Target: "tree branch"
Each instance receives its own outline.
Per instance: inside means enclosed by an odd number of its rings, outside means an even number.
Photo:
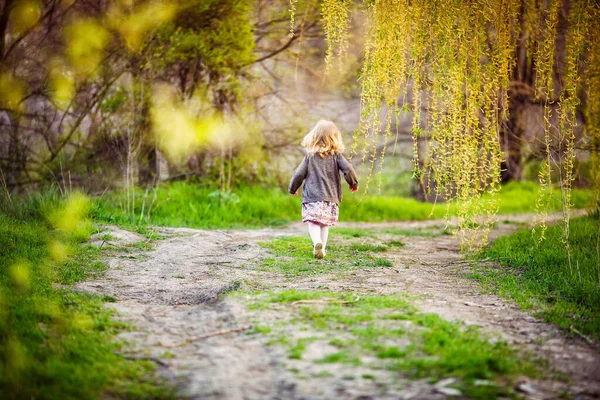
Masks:
[[[248,65],[261,62],[273,57],[278,54],[284,51],[292,45],[294,41],[301,37],[297,34],[302,31],[299,29],[295,29],[293,34],[285,44],[279,48],[268,54],[255,60]],[[317,21],[313,21],[312,23],[308,25],[305,29],[309,29],[313,27],[317,24]]]
[[[9,55],[19,43],[29,35],[47,18],[54,13],[55,7],[51,6],[33,25],[21,33],[10,45],[7,49],[5,53],[0,53],[0,60],[3,60],[9,56]],[[75,0],[65,9],[63,14],[68,12],[77,2],[77,0]]]
[[[9,15],[10,13],[13,0],[5,0],[4,5],[0,12],[0,60],[4,59],[6,32],[8,24]]]

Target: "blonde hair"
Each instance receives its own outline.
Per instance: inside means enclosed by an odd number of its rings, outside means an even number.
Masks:
[[[307,152],[320,155],[322,158],[325,155],[332,155],[339,152],[343,152],[345,148],[343,144],[341,134],[333,122],[326,120],[320,120],[316,125],[302,140],[301,145],[306,148]]]

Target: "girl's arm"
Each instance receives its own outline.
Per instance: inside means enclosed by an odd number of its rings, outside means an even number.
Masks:
[[[307,154],[301,163],[294,172],[292,177],[288,188],[288,192],[293,195],[296,194],[297,191],[306,177],[307,173],[308,161],[308,156]]]
[[[338,154],[337,158],[337,162],[339,170],[341,170],[347,183],[349,184],[351,190],[354,191],[358,188],[358,182],[355,171],[352,166],[342,154]]]

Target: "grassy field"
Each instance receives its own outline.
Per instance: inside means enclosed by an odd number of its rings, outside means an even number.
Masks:
[[[111,299],[72,292],[70,284],[100,273],[107,267],[99,259],[100,251],[84,243],[94,228],[84,219],[87,209],[86,199],[76,196],[63,203],[55,192],[44,196],[32,196],[25,202],[12,205],[6,201],[1,204],[0,223],[0,392],[5,399],[35,398],[39,399],[148,398],[174,398],[172,390],[153,377],[154,364],[150,361],[127,360],[119,354],[120,344],[114,341],[115,334],[127,327],[112,318],[112,312],[102,305]]]
[[[308,237],[285,237],[260,244],[273,252],[274,256],[263,259],[263,269],[281,272],[290,277],[308,274],[319,274],[333,272],[343,272],[358,268],[378,268],[391,266],[391,262],[383,257],[373,254],[384,252],[391,248],[404,246],[401,241],[391,241],[383,245],[361,244],[357,243],[335,244],[334,240],[327,248],[327,257],[321,260],[315,259],[312,253],[312,243]]]
[[[146,192],[137,190],[134,203],[134,213],[126,212],[125,197],[120,193],[108,193],[95,201],[92,210],[92,217],[99,221],[124,225],[150,224],[154,225],[213,229],[276,226],[300,220],[301,198],[292,196],[280,188],[240,187],[227,194],[194,183],[174,182]],[[368,221],[372,222],[408,220],[424,220],[430,218],[443,218],[446,212],[446,205],[425,203],[406,197],[400,197],[354,194],[345,189],[340,209],[340,221]],[[500,213],[506,214],[534,212],[538,186],[531,183],[511,183],[501,190],[499,198]],[[586,207],[591,197],[590,191],[574,190],[573,199],[576,208]],[[557,199],[551,209],[560,210],[560,203]],[[456,205],[450,205],[450,215],[455,213]]]
[[[527,228],[512,235],[499,238],[488,248],[481,253],[480,257],[501,263],[508,267],[498,268],[480,266],[471,276],[503,296],[513,298],[523,309],[531,309],[548,321],[556,324],[570,331],[577,332],[600,341],[600,278],[598,252],[598,231],[600,222],[597,216],[588,216],[572,220],[570,226],[570,242],[572,258],[570,268],[563,240],[563,232],[560,225],[550,226],[546,233],[546,240],[539,244]]]
[[[138,192],[135,217],[123,212],[121,195],[113,193],[91,202],[77,195],[65,201],[54,191],[19,199],[0,201],[0,392],[10,399],[31,398],[173,398],[173,390],[154,378],[152,361],[126,359],[119,354],[120,346],[114,339],[117,332],[129,328],[116,321],[103,304],[112,299],[74,293],[71,284],[104,272],[106,266],[99,261],[101,252],[85,243],[94,229],[86,218],[90,213],[97,221],[114,223],[137,228],[141,234],[147,224],[212,228],[256,227],[284,224],[298,219],[301,200],[278,189],[248,187],[226,194],[187,183],[175,183],[147,193]],[[332,303],[317,312],[308,306],[300,308],[293,322],[317,333],[327,332],[337,351],[324,357],[319,363],[360,363],[361,355],[378,359],[385,368],[400,371],[416,378],[424,376],[423,370],[435,377],[456,376],[461,379],[461,391],[474,398],[486,398],[508,394],[505,377],[536,374],[531,364],[502,343],[491,341],[476,330],[464,329],[432,315],[419,313],[405,297],[383,296],[366,296],[362,301],[341,306]],[[539,246],[527,230],[499,239],[479,255],[507,267],[480,266],[469,275],[500,295],[512,298],[524,308],[536,311],[545,319],[585,337],[600,340],[600,274],[598,270],[597,236],[598,218],[592,216],[573,220],[571,226],[572,268],[568,264],[561,240],[562,232],[558,225],[548,228],[546,241]],[[414,235],[436,236],[447,234],[441,226],[431,230],[408,232],[389,229],[380,232],[398,235],[395,239],[377,245],[364,240],[374,235],[374,231],[336,228],[341,241],[332,240],[328,248],[329,258],[317,263],[311,256],[308,238],[281,238],[262,244],[273,253],[259,268],[283,273],[291,280],[303,276],[389,267],[385,253],[403,245],[401,236]],[[410,199],[379,196],[362,197],[345,192],[341,220],[369,221],[426,219],[433,206]],[[332,298],[342,301],[352,301],[347,295],[324,292],[302,291],[251,293],[250,306],[257,310],[302,299]],[[537,186],[528,184],[515,184],[505,187],[500,198],[500,213],[532,212]],[[290,359],[301,359],[309,339],[285,338],[276,326],[259,326],[253,332],[270,335],[274,344],[287,346]],[[588,191],[575,191],[575,207],[584,207],[590,199]],[[410,321],[416,329],[402,330],[389,325],[401,320]],[[473,383],[481,378],[499,381],[492,387],[479,387]],[[444,216],[444,205],[434,208],[433,217]],[[359,323],[355,329],[346,329],[355,322]],[[407,339],[412,346],[401,347]]]
[[[541,372],[526,355],[520,354],[504,342],[483,335],[475,326],[468,327],[446,321],[438,315],[420,312],[412,303],[410,298],[399,294],[373,295],[332,292],[326,286],[320,291],[291,290],[277,291],[238,292],[231,296],[241,297],[255,315],[256,323],[252,333],[265,335],[267,345],[284,347],[289,360],[288,368],[303,377],[302,363],[296,366],[294,360],[303,360],[309,346],[313,344],[325,345],[332,350],[312,362],[323,366],[322,376],[332,376],[327,371],[328,364],[342,364],[346,375],[343,379],[375,379],[376,373],[368,374],[365,370],[378,371],[383,370],[396,371],[411,379],[427,378],[434,381],[450,377],[458,379],[454,385],[468,398],[483,399],[514,396],[512,385],[517,376],[538,376]],[[275,239],[262,244],[273,256],[262,261],[262,269],[284,273],[290,282],[300,277],[331,273],[344,274],[360,269],[374,269],[392,266],[385,256],[387,252],[404,245],[397,239],[385,241],[378,244],[365,242],[365,237],[356,238],[349,232],[343,239],[332,241],[328,255],[323,261],[312,258],[310,241],[303,237],[290,237]],[[272,323],[264,323],[262,312],[287,314],[291,312],[290,320],[271,319]]]

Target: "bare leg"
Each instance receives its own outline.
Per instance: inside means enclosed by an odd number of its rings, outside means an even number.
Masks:
[[[319,224],[309,222],[308,227],[309,233],[313,242],[314,247],[313,254],[315,258],[322,259],[323,257],[323,246],[321,242],[321,228]]]
[[[321,229],[319,224],[308,222],[308,228],[309,234],[312,240],[313,244],[314,245],[322,242],[321,235]]]
[[[321,225],[320,228],[320,235],[321,241],[323,245],[323,251],[325,254],[325,250],[328,238],[329,226],[325,225]]]

